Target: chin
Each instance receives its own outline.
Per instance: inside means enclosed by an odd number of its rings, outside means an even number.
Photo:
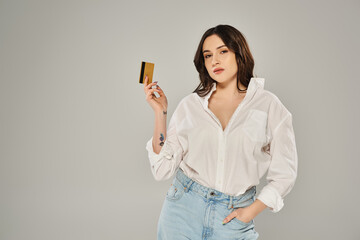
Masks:
[[[223,83],[229,81],[229,80],[230,79],[225,76],[221,76],[223,77],[216,76],[218,77],[215,77],[212,79],[219,83]]]

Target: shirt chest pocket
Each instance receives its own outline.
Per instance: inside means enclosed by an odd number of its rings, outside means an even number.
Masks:
[[[268,116],[266,112],[254,109],[251,109],[247,117],[243,126],[243,129],[245,133],[252,141],[257,142],[265,142],[266,140],[266,134],[267,118]]]

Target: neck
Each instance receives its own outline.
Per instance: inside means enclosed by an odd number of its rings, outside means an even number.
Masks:
[[[221,83],[217,82],[215,93],[217,97],[227,99],[225,98],[232,99],[237,98],[245,96],[246,92],[247,91],[243,91],[239,92],[239,91],[237,88],[237,84],[236,80],[234,80],[230,82],[225,82]],[[246,88],[245,86],[240,83],[239,86],[239,87],[241,90],[245,90]]]

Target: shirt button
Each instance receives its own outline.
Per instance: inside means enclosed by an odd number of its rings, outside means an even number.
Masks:
[[[216,194],[213,192],[211,192],[210,195],[213,196]]]

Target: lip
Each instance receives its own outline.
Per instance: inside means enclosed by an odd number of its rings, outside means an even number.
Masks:
[[[222,68],[217,68],[213,70],[214,75],[215,74],[219,74],[223,72],[225,70]]]

